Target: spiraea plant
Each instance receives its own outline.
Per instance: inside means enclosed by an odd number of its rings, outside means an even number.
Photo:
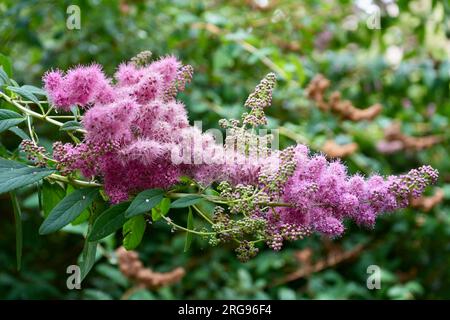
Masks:
[[[1,95],[5,109],[0,110],[0,131],[11,130],[23,139],[18,150],[8,151],[8,159],[0,159],[0,193],[11,193],[18,223],[20,223],[20,205],[15,195],[15,189],[36,183],[41,193],[62,194],[59,203],[43,201],[45,216],[39,231],[42,235],[57,231],[74,222],[87,224],[86,242],[82,256],[83,277],[92,266],[98,241],[122,229],[123,246],[130,250],[138,246],[149,222],[168,223],[174,231],[186,232],[186,250],[195,235],[204,238],[213,246],[229,242],[233,244],[238,258],[245,261],[255,256],[265,243],[274,250],[280,250],[284,242],[297,240],[316,232],[334,238],[344,233],[344,220],[352,220],[361,225],[373,227],[377,216],[407,206],[411,198],[419,197],[427,186],[436,182],[439,174],[432,167],[424,166],[402,175],[383,177],[377,174],[367,178],[349,175],[343,162],[327,160],[322,154],[311,154],[306,145],[295,145],[282,150],[276,149],[272,134],[259,134],[267,123],[264,110],[271,105],[276,78],[271,72],[260,82],[244,104],[247,110],[240,119],[222,119],[220,125],[227,137],[222,141],[212,132],[204,132],[190,124],[185,106],[176,99],[177,93],[183,90],[193,76],[192,67],[183,65],[172,55],[151,62],[148,51],[119,66],[113,77],[108,77],[99,65],[79,66],[67,71],[52,70],[43,75],[44,90],[30,86],[19,86],[1,69]],[[55,141],[50,152],[41,146],[34,128],[36,120],[57,126],[70,142]],[[180,218],[180,212],[185,212],[187,217]],[[177,221],[188,221],[183,226]]]

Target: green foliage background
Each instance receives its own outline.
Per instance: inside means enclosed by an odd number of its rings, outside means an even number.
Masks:
[[[392,174],[403,172],[421,164],[430,164],[441,171],[439,186],[445,191],[445,201],[427,213],[410,209],[380,218],[375,230],[365,230],[349,224],[347,235],[332,242],[346,250],[363,243],[365,249],[355,257],[302,279],[280,284],[275,282],[300,267],[294,255],[300,249],[311,248],[315,259],[324,259],[330,243],[318,236],[287,245],[279,254],[266,249],[246,265],[236,260],[231,248],[211,248],[195,239],[189,252],[183,253],[184,233],[172,233],[164,223],[156,223],[147,229],[143,242],[137,249],[146,265],[160,272],[182,265],[188,273],[179,284],[157,290],[141,290],[131,294],[130,298],[155,299],[233,299],[237,298],[258,299],[379,299],[450,298],[450,151],[449,147],[450,87],[450,6],[447,1],[416,0],[412,1],[374,1],[381,9],[381,30],[367,27],[368,13],[359,4],[364,1],[297,1],[293,0],[239,1],[126,0],[118,1],[95,0],[69,1],[3,0],[0,4],[0,63],[5,67],[10,56],[14,78],[20,83],[41,86],[41,76],[46,70],[57,67],[65,69],[73,65],[96,61],[104,65],[107,72],[112,73],[116,65],[143,50],[151,50],[155,56],[173,54],[194,67],[194,80],[180,97],[188,106],[191,121],[202,119],[204,127],[217,127],[217,119],[237,117],[242,111],[245,98],[266,73],[275,71],[279,79],[270,114],[270,128],[282,127],[291,132],[291,138],[282,135],[281,146],[293,144],[292,135],[317,150],[328,137],[342,143],[355,141],[359,144],[359,151],[345,160],[352,172]],[[120,273],[110,253],[120,244],[121,237],[110,237],[102,243],[103,250],[95,267],[79,291],[66,289],[66,266],[76,263],[83,244],[79,227],[47,236],[38,236],[40,222],[36,188],[27,188],[19,194],[24,220],[24,246],[23,267],[20,272],[15,271],[14,217],[8,196],[0,197],[0,299],[88,298],[93,299],[119,299],[132,286]],[[332,89],[340,90],[346,99],[361,107],[380,102],[384,107],[382,114],[372,122],[352,123],[320,111],[305,97],[304,88],[316,73],[324,73],[332,82]],[[387,156],[377,153],[375,145],[383,136],[383,129],[394,120],[401,121],[405,133],[413,135],[439,134],[445,136],[442,143],[421,152],[403,152]],[[382,290],[367,290],[367,267],[374,264],[382,269]],[[66,9],[73,3],[81,8],[81,30],[68,30]],[[36,123],[37,129],[46,147],[61,134]],[[0,149],[14,149],[20,141],[11,134],[2,136]],[[404,53],[398,64],[393,63],[391,56],[396,49]]]

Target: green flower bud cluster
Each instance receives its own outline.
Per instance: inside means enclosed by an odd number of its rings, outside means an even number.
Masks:
[[[152,56],[152,52],[150,51],[143,51],[139,53],[130,60],[132,64],[133,64],[137,67],[141,67],[145,66],[149,63]]]
[[[274,73],[270,73],[263,78],[256,88],[254,92],[250,94],[244,105],[252,110],[248,113],[244,113],[242,117],[244,125],[250,125],[255,127],[261,125],[267,124],[267,119],[264,112],[264,108],[269,107],[272,101],[272,92],[276,82],[276,77]]]
[[[259,249],[255,246],[253,242],[246,241],[242,241],[238,247],[235,250],[238,259],[242,262],[247,262],[252,258],[256,256],[259,251]]]
[[[237,250],[238,256],[246,257],[250,258],[257,254],[257,248],[254,248],[253,243],[247,239],[264,240],[267,233],[266,229],[267,227],[267,222],[265,219],[254,217],[245,217],[241,219],[235,220],[228,215],[223,207],[218,206],[214,209],[212,231],[215,233],[209,237],[208,241],[210,245],[215,246],[221,243],[229,242],[234,240],[240,244]]]
[[[288,180],[293,174],[296,168],[296,162],[294,158],[295,152],[293,147],[288,147],[281,152],[279,158],[280,163],[276,172],[269,172],[262,171],[259,176],[259,182],[267,188],[269,194],[276,198],[279,196],[283,189],[285,184]]]

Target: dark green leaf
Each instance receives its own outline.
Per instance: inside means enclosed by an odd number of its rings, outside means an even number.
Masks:
[[[48,217],[50,213],[56,206],[66,195],[65,191],[59,184],[55,183],[51,183],[47,181],[44,181],[42,187],[42,205],[43,209],[44,217]]]
[[[79,216],[92,202],[98,193],[98,188],[82,188],[84,189],[79,189],[68,195],[51,211],[49,215],[40,227],[39,232],[42,235],[57,231],[71,222]]]
[[[20,163],[4,159],[0,159],[0,194],[5,193],[30,184],[34,183],[55,172],[55,170],[46,168],[29,167]]]
[[[171,208],[180,208],[187,207],[193,205],[197,203],[203,199],[203,197],[199,195],[190,195],[183,197],[176,200],[171,204]]]
[[[136,248],[140,243],[144,234],[146,227],[146,223],[145,219],[143,215],[139,215],[132,218],[126,222],[123,226],[123,234],[124,238],[123,241],[123,245],[127,250],[131,250]]]
[[[25,140],[30,140],[30,138],[27,133],[26,133],[20,128],[16,126],[9,128],[8,130],[12,132],[22,139]]]
[[[163,198],[164,192],[160,189],[153,189],[149,190],[146,190],[138,194],[132,202],[125,214],[127,218],[129,218],[143,213],[148,212],[159,203],[160,203]]]
[[[191,207],[189,207],[187,222],[187,229],[192,230],[193,230],[194,226],[194,220],[192,212]],[[191,245],[192,241],[192,233],[190,232],[186,232],[185,244],[184,248],[184,252],[187,252],[189,249]]]
[[[21,87],[24,91],[25,90],[32,93],[32,94],[46,96],[46,91],[41,88],[36,87],[31,85],[24,85]]]
[[[162,218],[161,217],[161,216],[165,216],[169,211],[171,202],[169,198],[164,198],[156,207],[152,208],[152,219],[153,221],[157,221]]]
[[[83,129],[83,127],[81,123],[77,121],[67,121],[69,122],[65,122],[60,128],[61,131],[72,131],[80,129]]]
[[[126,276],[115,266],[109,265],[111,264],[101,263],[95,269],[96,272],[104,277],[108,279],[113,283],[118,285],[124,288],[129,288],[130,284],[130,282]]]
[[[26,164],[19,162],[2,158],[0,158],[0,175],[5,168],[7,170],[13,168],[22,168],[27,167]]]
[[[125,202],[120,204],[119,204],[112,207],[103,212],[95,221],[93,225],[92,229],[88,236],[88,241],[96,241],[101,239],[111,234],[123,226],[127,219],[125,216],[125,212],[131,203]]]
[[[88,207],[75,219],[70,223],[73,225],[78,225],[84,222],[88,219],[89,219],[91,211],[90,209],[91,207]],[[77,190],[72,185],[68,185],[66,191],[67,195]],[[97,202],[95,200],[97,199],[94,199],[92,206],[93,207],[96,206]],[[104,208],[99,211],[95,211],[98,213],[100,213],[104,211]]]
[[[114,283],[119,285],[124,288],[128,288],[130,283],[129,282],[128,278],[116,267],[108,264],[99,264],[96,268],[96,272],[98,273],[104,277],[110,280]]]
[[[86,240],[84,244],[80,265],[81,276],[81,280],[85,280],[84,279],[92,268],[95,263],[98,241],[96,241],[90,242]]]
[[[23,87],[19,87],[10,86],[6,87],[11,91],[12,91],[27,99],[40,106],[40,103],[37,97],[30,91]]]
[[[0,133],[7,130],[8,129],[17,125],[24,121],[25,119],[22,115],[10,110],[2,109],[0,109]]]
[[[22,223],[21,212],[18,200],[17,199],[15,192],[10,192],[10,197],[11,197],[14,214],[15,219],[16,239],[16,252],[17,266],[17,270],[20,270],[21,266],[22,250],[23,244]]]

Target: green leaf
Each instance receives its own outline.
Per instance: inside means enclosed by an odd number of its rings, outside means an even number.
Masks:
[[[20,270],[21,266],[22,251],[23,245],[22,221],[20,207],[15,192],[10,192],[10,197],[11,197],[14,214],[15,219],[16,239],[16,252],[17,266],[17,270]]]
[[[0,158],[0,194],[5,193],[30,184],[34,183],[55,172],[55,170],[46,168],[29,167],[21,163]]]
[[[5,168],[7,170],[13,168],[21,168],[28,167],[23,163],[19,162],[2,158],[0,158],[0,175]]]
[[[147,212],[148,212],[159,203],[160,203],[163,198],[164,192],[160,189],[152,189],[150,190],[146,190],[138,194],[132,202],[128,209],[126,211],[125,216],[128,218]]]
[[[70,223],[74,226],[79,225],[83,223],[89,219],[90,215],[89,208],[87,208],[75,219]]]
[[[108,264],[99,264],[96,268],[96,272],[106,278],[110,280],[115,284],[117,284],[122,287],[125,288],[129,288],[130,283],[127,277],[125,277],[123,273],[116,266],[112,266]]]
[[[36,87],[31,85],[23,85],[21,88],[24,90],[36,95],[36,94],[39,95],[45,96],[47,95],[46,91],[41,88]]]
[[[86,208],[78,217],[71,222],[71,225],[75,226],[80,224],[84,222],[89,219],[91,212],[90,208],[95,209],[97,209],[97,205],[98,203],[95,198],[94,201],[91,207]],[[66,191],[67,195],[77,190],[76,188],[71,185],[68,185]],[[95,212],[100,213],[104,211],[104,207],[100,208],[100,211],[96,210]],[[101,192],[101,190],[98,191]]]
[[[72,131],[80,129],[83,129],[83,127],[81,123],[77,121],[68,121],[64,123],[60,128],[61,131]]]
[[[125,216],[125,212],[129,206],[131,202],[124,202],[109,208],[105,211],[96,219],[94,223],[91,231],[88,236],[88,241],[96,241],[101,239],[111,234],[123,226],[127,219]]]
[[[168,198],[164,198],[156,207],[152,208],[152,219],[153,221],[157,221],[162,218],[160,217],[163,216],[164,216],[169,212],[170,208],[171,200]]]
[[[79,216],[92,202],[98,194],[98,188],[82,188],[84,189],[79,189],[68,195],[51,211],[49,215],[40,227],[39,232],[42,235],[57,231],[71,222]]]
[[[190,195],[183,197],[176,200],[171,204],[171,208],[180,208],[187,207],[193,205],[197,203],[203,199],[203,197],[199,195]]]
[[[42,187],[42,204],[44,216],[45,218],[49,216],[50,213],[56,206],[66,195],[65,191],[59,184],[55,183],[51,183],[44,180]]]
[[[84,244],[80,266],[81,276],[81,280],[82,282],[92,268],[95,263],[96,259],[96,255],[97,251],[98,241],[96,241],[90,242],[86,240]]]
[[[35,96],[33,92],[29,91],[27,88],[21,87],[8,86],[7,89],[18,94],[24,98],[25,98],[40,106],[41,106],[39,101],[37,97]]]
[[[143,215],[139,215],[132,218],[126,222],[123,226],[123,234],[124,238],[123,241],[123,245],[127,250],[131,250],[136,248],[140,243],[144,234],[146,227],[146,223],[145,219]]]
[[[10,83],[8,74],[5,71],[3,67],[5,66],[2,66],[4,65],[0,66],[0,87],[9,83]]]
[[[98,258],[97,255],[98,241],[94,241],[90,242],[87,238],[93,226],[92,222],[97,216],[99,214],[104,211],[104,209],[107,204],[97,197],[92,204],[90,208],[85,210],[76,220],[78,219],[86,212],[88,213],[89,223],[86,238],[84,245],[83,251],[80,258],[80,262],[81,276],[82,280],[85,278],[92,268]],[[69,190],[74,187],[69,186],[67,190],[68,193],[74,192],[75,189]],[[71,223],[73,225],[75,221]]]
[[[9,128],[8,130],[12,132],[22,139],[25,140],[30,140],[30,138],[27,133],[26,133],[20,128],[16,126]]]
[[[191,208],[190,206],[189,209],[187,221],[187,229],[192,230],[193,230],[194,226],[194,220]],[[189,249],[191,245],[192,241],[192,233],[190,232],[186,232],[185,244],[184,248],[184,252],[187,252]]]
[[[7,130],[8,129],[17,125],[24,121],[26,119],[20,114],[16,113],[16,112],[4,109],[0,109],[0,133]]]
[[[12,63],[11,58],[0,53],[0,73],[3,72],[7,78],[11,78],[12,76]],[[2,78],[1,74],[0,77],[1,78]]]

